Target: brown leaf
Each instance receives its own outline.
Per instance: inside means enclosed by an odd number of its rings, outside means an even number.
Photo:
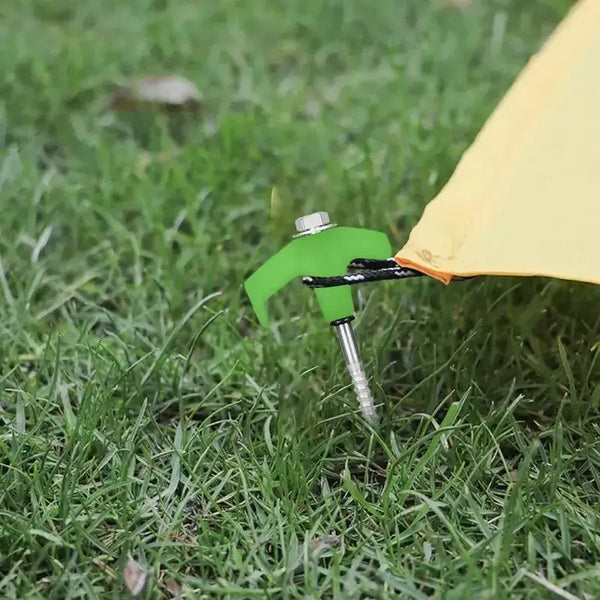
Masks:
[[[139,563],[130,557],[124,569],[124,580],[126,588],[133,597],[139,596],[142,592],[145,586],[147,579],[147,574]]]
[[[146,76],[134,81],[128,86],[124,87],[117,91],[112,100],[111,108],[115,110],[130,111],[162,106],[182,110],[195,110],[201,107],[202,97],[194,83],[183,77],[175,75],[164,75],[162,76]]]

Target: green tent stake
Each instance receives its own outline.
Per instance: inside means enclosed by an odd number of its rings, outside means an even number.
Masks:
[[[296,228],[298,233],[291,242],[271,258],[246,281],[245,288],[260,323],[264,325],[268,321],[266,301],[294,278],[305,276],[330,277],[345,273],[348,264],[356,258],[386,259],[392,254],[391,246],[385,234],[372,230],[334,226],[326,212],[319,212],[296,219]],[[337,287],[316,289],[317,299],[324,318],[335,328],[363,415],[368,421],[374,421],[375,410],[352,327],[354,308],[350,286]]]

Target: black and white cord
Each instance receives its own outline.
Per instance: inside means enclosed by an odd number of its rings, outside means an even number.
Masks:
[[[360,272],[339,276],[325,277],[307,276],[302,279],[303,283],[311,288],[323,288],[334,287],[387,280],[396,280],[422,276],[424,273],[408,268],[399,266],[397,262],[392,258],[383,260],[356,258],[348,265],[348,269],[353,270],[360,270]]]

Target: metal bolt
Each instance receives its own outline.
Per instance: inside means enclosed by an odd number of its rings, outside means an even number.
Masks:
[[[296,219],[295,223],[295,227],[298,233],[295,237],[313,234],[335,226],[335,225],[331,223],[330,217],[328,213],[324,211],[319,211]]]

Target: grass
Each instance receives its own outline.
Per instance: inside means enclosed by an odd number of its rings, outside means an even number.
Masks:
[[[598,291],[594,286],[537,280],[499,279],[463,282],[445,288],[432,281],[390,282],[357,290],[358,336],[381,406],[382,428],[370,431],[358,417],[333,333],[321,322],[312,293],[296,284],[272,301],[272,327],[260,330],[241,288],[245,277],[288,240],[295,216],[313,210],[328,209],[339,223],[382,229],[399,248],[427,202],[444,184],[461,154],[522,66],[568,10],[568,0],[476,2],[468,11],[446,10],[426,0],[240,1],[147,0],[90,2],[22,0],[0,6],[0,261],[0,597],[8,599],[126,598],[122,572],[129,555],[149,572],[143,598],[294,598],[592,599],[600,597],[600,446],[598,434]],[[194,80],[205,96],[203,114],[114,114],[107,110],[110,91],[133,76],[174,71]],[[278,202],[271,216],[268,202],[275,186]]]

